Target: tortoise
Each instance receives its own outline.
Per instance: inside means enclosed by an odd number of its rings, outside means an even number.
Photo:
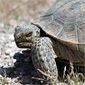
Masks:
[[[34,66],[37,70],[45,73],[49,76],[47,77],[51,77],[57,81],[58,79],[58,73],[57,66],[55,60],[55,58],[60,58],[58,59],[66,60],[73,63],[74,64],[80,66],[85,66],[85,1],[83,0],[59,0],[54,3],[54,4],[49,10],[39,17],[32,22],[27,25],[18,25],[15,29],[14,38],[15,36],[15,41],[18,47],[23,48],[29,48],[31,49],[32,59]]]

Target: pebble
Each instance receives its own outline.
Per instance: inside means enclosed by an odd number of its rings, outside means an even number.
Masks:
[[[17,62],[16,61],[16,59],[13,59],[13,63]]]
[[[9,40],[14,41],[14,36],[15,35],[11,34],[7,37],[9,37]]]
[[[0,74],[0,79],[3,78],[2,74],[1,76]]]
[[[15,53],[16,52],[11,52],[10,55],[10,57],[13,57]]]
[[[5,55],[10,55],[11,51],[11,49],[7,48],[5,52]]]
[[[12,81],[12,79],[7,77],[6,79],[8,83],[11,83]]]

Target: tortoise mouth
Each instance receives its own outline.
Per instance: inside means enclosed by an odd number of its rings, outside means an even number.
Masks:
[[[31,48],[32,44],[32,42],[29,38],[28,40],[25,36],[19,36],[15,35],[15,42],[17,46],[17,47],[22,48]]]
[[[19,41],[21,42],[16,42],[16,45],[20,48],[31,48],[32,46],[32,42],[26,41]]]

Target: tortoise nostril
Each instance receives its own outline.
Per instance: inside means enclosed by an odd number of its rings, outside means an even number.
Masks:
[[[30,33],[26,34],[26,38],[27,37],[33,36],[32,35],[33,32],[28,32]]]

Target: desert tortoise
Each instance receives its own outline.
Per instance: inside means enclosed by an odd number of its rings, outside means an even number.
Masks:
[[[81,66],[85,66],[85,0],[59,0],[61,1],[56,1],[56,2],[45,14],[41,16],[33,22],[28,25],[21,25],[16,27],[14,36],[15,38],[16,43],[18,47],[25,48],[31,48],[32,52],[32,60],[34,65],[36,69],[39,69],[49,75],[54,77],[57,81],[58,75],[58,73],[56,63],[54,58],[58,58],[70,61],[74,64],[77,65]]]

